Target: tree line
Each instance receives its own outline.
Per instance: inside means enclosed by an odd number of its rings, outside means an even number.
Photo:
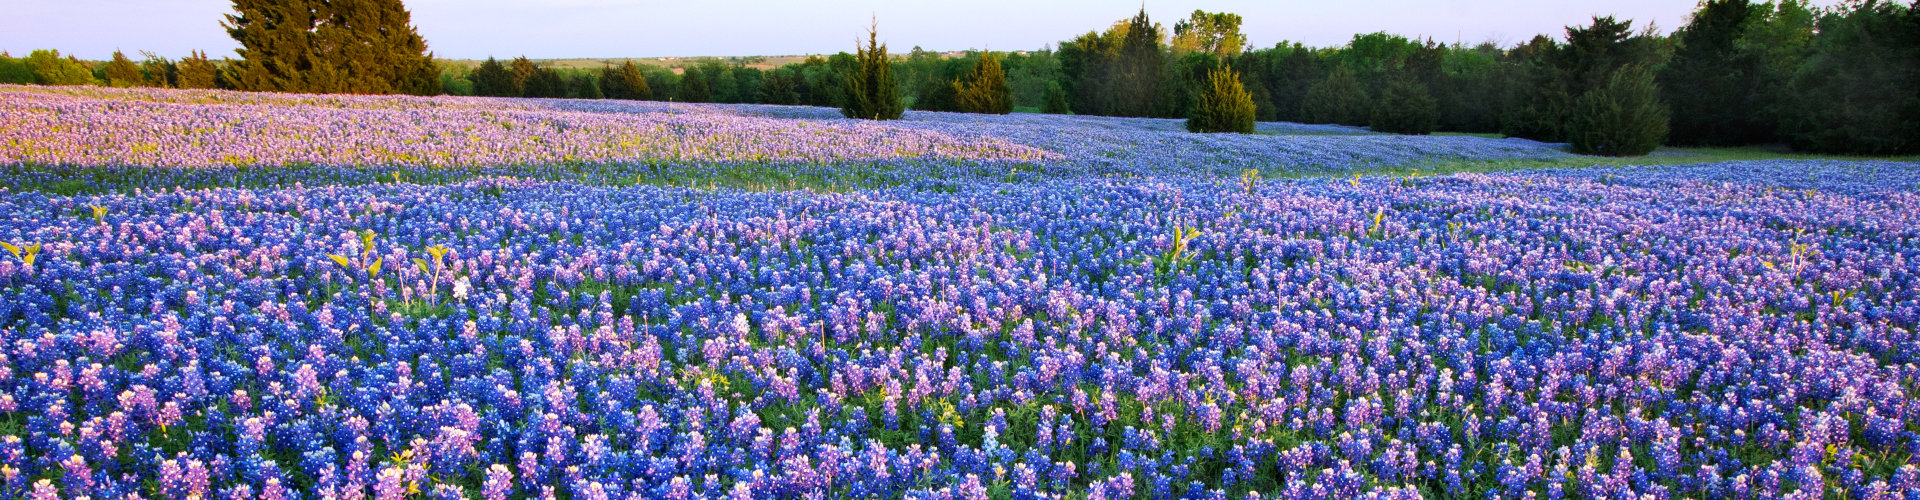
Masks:
[[[1497,134],[1570,144],[1581,153],[1640,155],[1659,145],[1714,146],[1779,143],[1815,153],[1920,154],[1920,31],[1920,3],[1858,0],[1820,9],[1799,1],[1706,0],[1671,37],[1628,20],[1605,16],[1512,46],[1449,44],[1383,33],[1360,34],[1340,47],[1311,47],[1291,42],[1258,49],[1247,46],[1238,14],[1196,11],[1167,29],[1141,12],[1101,30],[1085,32],[1046,50],[1014,52],[969,51],[952,58],[917,48],[892,56],[874,35],[854,52],[809,57],[801,62],[764,70],[724,59],[703,59],[678,71],[629,61],[596,69],[551,68],[522,57],[503,62],[491,58],[475,67],[432,59],[398,0],[237,0],[224,25],[241,46],[240,58],[212,62],[202,52],[176,62],[149,55],[138,63],[117,52],[105,63],[88,63],[48,50],[17,58],[0,53],[0,82],[330,92],[634,99],[830,106],[861,116],[887,107],[980,113],[1035,112],[1190,119],[1190,128],[1206,131],[1250,131],[1252,120],[1363,125],[1384,132],[1423,134],[1438,131]]]

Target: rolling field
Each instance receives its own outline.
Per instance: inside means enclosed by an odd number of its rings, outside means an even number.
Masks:
[[[1554,144],[1470,136],[1394,136],[1337,126],[1261,123],[1255,135],[1190,135],[1175,120],[909,112],[902,122],[853,122],[826,108],[534,99],[366,97],[0,86],[0,416],[0,498],[290,499],[991,498],[1901,498],[1920,488],[1920,162],[1783,156],[1744,150],[1672,150],[1628,161],[1573,156]]]

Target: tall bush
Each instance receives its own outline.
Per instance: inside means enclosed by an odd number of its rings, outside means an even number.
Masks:
[[[1795,149],[1823,153],[1856,154],[1920,154],[1920,45],[1920,8],[1869,0],[1823,16],[1809,56],[1792,80],[1789,102],[1783,108],[1781,132]]]
[[[42,85],[92,85],[98,83],[88,65],[71,56],[62,57],[58,50],[33,50],[24,61],[34,77],[35,82]]]
[[[999,60],[993,53],[987,52],[982,55],[968,74],[963,78],[953,83],[956,104],[962,111],[970,113],[999,114],[1010,114],[1013,109],[1013,95]]]
[[[1330,123],[1357,126],[1366,125],[1370,118],[1372,106],[1367,92],[1351,72],[1343,67],[1337,67],[1325,79],[1309,88],[1306,93],[1302,105],[1303,120],[1310,123]]]
[[[1700,145],[1731,146],[1764,140],[1770,135],[1769,124],[1757,122],[1761,93],[1760,59],[1754,52],[1743,50],[1738,42],[1755,19],[1756,8],[1746,0],[1709,0],[1693,13],[1688,24],[1673,35],[1676,46],[1672,59],[1657,76],[1665,101],[1670,107],[1673,125],[1671,140],[1675,145]]]
[[[886,45],[877,42],[877,24],[869,30],[869,43],[864,47],[857,48],[857,64],[847,76],[845,88],[845,101],[841,109],[843,115],[849,118],[880,120],[893,120],[902,117],[904,108],[891,73],[891,63],[888,58]]]
[[[30,84],[34,83],[33,73],[22,59],[15,58],[5,52],[0,52],[0,84]]]
[[[139,86],[146,80],[137,65],[120,51],[116,50],[104,69],[103,76],[109,86],[118,87],[132,87]]]
[[[1185,128],[1192,132],[1211,133],[1231,132],[1236,133],[1252,133],[1254,129],[1256,109],[1251,95],[1244,87],[1237,72],[1225,66],[1210,71],[1205,85],[1197,95]]]
[[[1572,149],[1575,153],[1610,156],[1638,156],[1652,152],[1668,137],[1669,119],[1666,109],[1659,101],[1659,90],[1651,73],[1642,67],[1632,66],[1614,72],[1605,85],[1584,94],[1575,103],[1567,128],[1567,134]]]
[[[1071,112],[1066,96],[1066,92],[1062,88],[1058,81],[1051,81],[1043,92],[1043,99],[1042,112],[1049,114],[1067,114]]]
[[[218,87],[219,77],[218,67],[210,60],[205,53],[198,50],[191,52],[189,56],[181,59],[177,64],[176,84],[179,88],[188,89],[210,89]]]
[[[1393,78],[1385,86],[1371,116],[1370,127],[1377,132],[1414,135],[1429,135],[1437,128],[1439,119],[1438,104],[1426,86],[1418,81],[1407,77]]]
[[[711,100],[710,88],[702,71],[696,67],[690,66],[685,68],[678,84],[678,91],[675,99],[681,102],[703,103]]]
[[[652,89],[634,61],[628,60],[618,67],[609,65],[600,69],[599,82],[601,92],[605,97],[614,99],[645,100],[652,98]]]

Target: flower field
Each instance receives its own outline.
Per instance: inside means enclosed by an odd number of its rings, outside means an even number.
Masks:
[[[1171,120],[912,113],[901,123],[854,123],[813,108],[450,98],[277,96],[190,91],[0,88],[0,178],[15,187],[85,176],[72,192],[5,187],[0,195],[0,498],[187,499],[1069,498],[1913,498],[1920,482],[1920,165],[1898,162],[1785,160],[1406,176],[1352,174],[1431,161],[1566,158],[1555,145],[1508,139],[1382,136],[1339,127],[1267,124],[1255,136],[1188,135]],[[740,189],[697,181],[737,171],[871,181],[858,186]]]

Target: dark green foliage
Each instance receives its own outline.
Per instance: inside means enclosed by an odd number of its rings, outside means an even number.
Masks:
[[[1126,32],[1120,42],[1116,64],[1117,93],[1112,115],[1121,116],[1165,116],[1160,113],[1162,98],[1160,93],[1163,81],[1164,59],[1161,42],[1162,34],[1159,26],[1152,23],[1143,9],[1126,24]]]
[[[1501,130],[1510,135],[1545,141],[1565,141],[1576,98],[1610,83],[1614,73],[1630,66],[1657,67],[1663,59],[1662,40],[1649,35],[1636,35],[1631,32],[1632,20],[1620,21],[1610,16],[1594,17],[1592,24],[1586,27],[1567,27],[1564,45],[1541,35],[1509,53],[1515,61],[1517,83],[1509,96]]]
[[[568,96],[569,86],[568,82],[552,68],[536,67],[526,78],[524,85],[524,97],[539,98],[563,98]]]
[[[766,72],[756,68],[741,66],[735,66],[731,71],[734,81],[735,101],[742,103],[759,103],[759,89],[764,83]]]
[[[1689,23],[1675,34],[1676,49],[1671,60],[1657,76],[1666,102],[1671,106],[1673,127],[1671,139],[1673,144],[1728,146],[1767,140],[1772,127],[1758,121],[1762,95],[1761,60],[1756,53],[1742,49],[1738,42],[1755,19],[1756,8],[1746,0],[1708,0],[1693,14]]]
[[[88,65],[71,56],[62,57],[58,50],[33,50],[23,62],[32,74],[35,82],[42,85],[93,85],[98,83]]]
[[[1270,66],[1264,73],[1273,104],[1272,119],[1280,121],[1307,121],[1303,108],[1308,91],[1317,83],[1325,79],[1326,72],[1320,54],[1316,51],[1296,42],[1290,46],[1282,44],[1266,52]]]
[[[1577,153],[1610,156],[1638,156],[1652,152],[1666,139],[1669,127],[1667,111],[1659,101],[1659,90],[1651,73],[1638,66],[1631,66],[1613,72],[1606,84],[1584,94],[1576,101],[1566,131],[1572,150]]]
[[[479,96],[500,97],[519,97],[523,92],[520,82],[516,79],[513,72],[493,57],[490,57],[469,74],[469,79],[473,85],[474,94]]]
[[[0,84],[30,84],[34,83],[33,73],[23,60],[15,58],[4,52],[0,52]]]
[[[1207,83],[1197,95],[1185,128],[1192,132],[1213,133],[1231,132],[1236,133],[1252,133],[1254,129],[1256,109],[1251,95],[1245,90],[1238,74],[1230,68],[1222,67],[1209,72]]]
[[[732,67],[722,60],[716,59],[703,59],[697,65],[702,80],[707,86],[707,98],[703,102],[736,102],[737,82],[732,73]]]
[[[1185,94],[1177,92],[1166,95],[1163,83],[1168,75],[1160,27],[1152,23],[1143,10],[1135,16],[1103,32],[1090,32],[1060,45],[1058,53],[1063,85],[1072,109],[1079,113],[1092,115],[1170,117],[1179,116],[1167,105],[1185,99]]]
[[[794,72],[782,68],[766,72],[757,91],[757,101],[764,104],[787,105],[798,104],[800,99],[795,87],[795,79]]]
[[[858,48],[857,65],[845,80],[845,101],[841,108],[843,115],[849,118],[880,120],[899,119],[905,110],[891,73],[891,66],[885,45],[877,42],[877,25],[869,30],[869,42],[867,46]]]
[[[1057,52],[1062,74],[1061,84],[1071,108],[1080,114],[1105,115],[1113,112],[1116,95],[1113,90],[1118,86],[1114,68],[1121,36],[1118,27],[1102,32],[1089,32],[1061,44]]]
[[[952,83],[955,94],[955,102],[960,110],[968,113],[1007,114],[1011,113],[1013,108],[1013,96],[998,58],[990,52],[982,55],[973,68],[965,77]]]
[[[961,108],[958,99],[958,89],[954,80],[929,78],[925,81],[916,92],[917,96],[913,102],[912,109],[926,111],[960,112]]]
[[[117,50],[113,54],[111,59],[106,65],[103,73],[104,79],[110,87],[132,87],[141,85],[145,80],[138,65],[125,56],[121,51]]]
[[[1504,52],[1490,42],[1472,47],[1455,47],[1447,52],[1440,63],[1441,78],[1431,88],[1438,105],[1439,129],[1462,132],[1491,133],[1500,131],[1500,115],[1510,82],[1511,75]]]
[[[189,56],[180,60],[177,64],[176,87],[186,89],[209,89],[218,87],[218,68],[202,51],[193,51]]]
[[[601,93],[606,97],[614,99],[643,100],[651,99],[652,95],[651,87],[635,63],[629,60],[618,67],[608,66],[601,68],[599,75],[599,84]]]
[[[241,90],[335,93],[432,95],[439,93],[439,72],[423,40],[411,25],[410,14],[399,0],[233,0],[234,14],[228,15],[223,23],[230,36],[243,46],[236,51],[243,57],[232,68],[234,84]]]
[[[1336,67],[1325,80],[1315,84],[1306,92],[1302,107],[1302,120],[1308,123],[1330,123],[1363,127],[1371,118],[1372,105],[1367,91],[1346,67]]]
[[[1002,61],[1015,106],[1044,107],[1046,88],[1059,82],[1060,72],[1058,61],[1053,52],[1048,49],[1023,53],[1007,53]]]
[[[1060,86],[1059,82],[1050,82],[1044,93],[1042,112],[1049,114],[1065,114],[1072,113],[1067,102],[1065,91]]]
[[[1223,61],[1210,53],[1198,52],[1190,52],[1172,59],[1166,68],[1167,72],[1162,81],[1163,86],[1159,96],[1159,109],[1182,116],[1190,116],[1199,94],[1207,91],[1213,71],[1222,68]]]
[[[1371,116],[1370,127],[1373,131],[1399,134],[1416,135],[1430,134],[1438,128],[1439,115],[1437,102],[1432,96],[1426,85],[1410,77],[1394,78],[1384,86]]]
[[[1554,65],[1554,55],[1559,50],[1557,42],[1544,35],[1538,35],[1530,41],[1509,51],[1509,68],[1512,85],[1508,88],[1501,116],[1501,134],[1547,141],[1560,141],[1564,136],[1564,122],[1574,97],[1558,76],[1558,70]]]
[[[583,99],[601,99],[605,98],[605,94],[601,91],[599,83],[591,76],[580,74],[570,78],[568,83],[569,89],[569,97]]]
[[[174,87],[178,78],[178,66],[174,62],[150,52],[143,52],[144,57],[139,66],[139,70],[143,75],[141,86],[163,88],[170,88]]]
[[[1819,32],[1812,42],[1810,55],[1792,79],[1789,95],[1794,96],[1782,108],[1781,133],[1795,149],[1823,153],[1865,154],[1920,154],[1920,67],[1920,6],[1867,1],[1825,14],[1818,22]]]
[[[696,67],[686,67],[678,85],[678,91],[674,100],[681,102],[701,103],[709,102],[711,98],[710,87],[700,69]]]

